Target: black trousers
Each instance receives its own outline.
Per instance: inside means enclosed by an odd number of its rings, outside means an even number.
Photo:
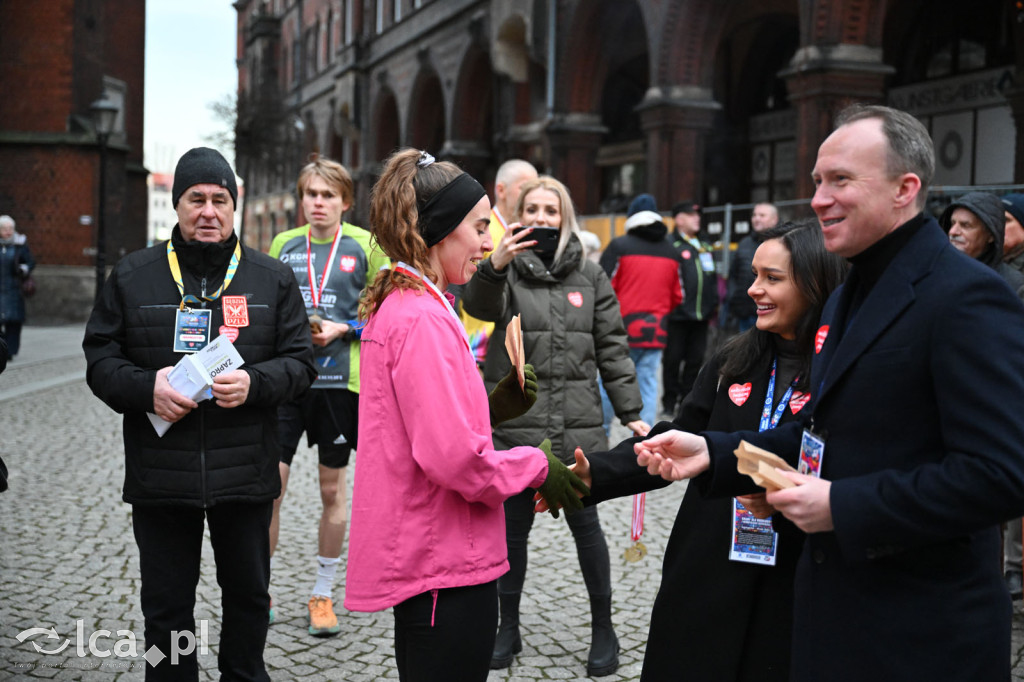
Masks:
[[[566,519],[574,538],[581,570],[588,592],[592,596],[604,597],[611,595],[610,560],[606,539],[601,528],[596,506],[589,506],[579,511],[566,514]],[[529,535],[535,515],[532,488],[505,500],[506,530],[510,570],[498,580],[498,592],[502,594],[518,593],[522,591],[526,572],[528,556],[527,548]]]
[[[222,592],[222,620],[218,665],[222,680],[269,681],[262,657],[268,628],[269,592],[269,526],[274,502],[252,504],[238,503],[220,504],[205,510],[176,506],[133,506],[133,528],[140,555],[141,605],[145,620],[145,650],[155,645],[167,658],[152,666],[147,658],[146,677],[147,682],[167,680],[198,680],[197,652],[200,645],[194,614],[203,540],[204,520],[208,523],[217,571],[217,580]],[[175,633],[193,633],[196,642],[193,650],[186,655],[188,636]],[[172,660],[172,652],[176,652],[177,663]]]
[[[3,337],[7,345],[7,349],[8,357],[12,358],[17,355],[20,349],[20,340],[23,323],[8,321],[0,324],[0,337]]]
[[[679,402],[689,394],[704,362],[708,339],[709,321],[673,321],[668,322],[666,347],[662,356],[663,387],[663,410],[674,417]]]
[[[498,611],[495,580],[485,584],[428,591],[399,603],[394,607],[395,627],[395,652],[400,681],[411,682],[486,681],[495,640]]]

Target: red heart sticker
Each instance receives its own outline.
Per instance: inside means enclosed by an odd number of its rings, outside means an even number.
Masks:
[[[826,340],[829,330],[829,325],[824,325],[816,332],[815,343],[815,350],[816,354],[820,353]]]
[[[578,308],[582,307],[583,302],[583,298],[581,292],[568,292],[568,298],[569,302],[574,306]]]
[[[239,333],[239,328],[230,326],[224,325],[219,328],[220,335],[224,336],[233,343],[235,342],[238,337]]]
[[[738,406],[742,406],[748,398],[751,392],[752,384],[748,382],[744,384],[734,384],[729,387],[728,394],[731,400]]]
[[[793,414],[797,414],[806,404],[810,400],[811,396],[809,393],[804,393],[800,391],[794,391],[790,400],[790,408]]]

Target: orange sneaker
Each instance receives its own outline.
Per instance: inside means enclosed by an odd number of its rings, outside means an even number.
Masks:
[[[332,600],[328,597],[313,595],[308,602],[309,614],[309,634],[319,637],[326,637],[335,635],[341,632],[337,617],[334,612]]]

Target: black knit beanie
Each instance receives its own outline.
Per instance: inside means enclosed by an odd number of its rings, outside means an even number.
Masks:
[[[176,208],[179,199],[186,190],[194,185],[208,183],[218,185],[228,190],[232,198],[233,203],[237,208],[237,188],[234,172],[221,154],[216,150],[205,147],[197,147],[186,152],[179,160],[175,170],[172,191],[172,205]]]

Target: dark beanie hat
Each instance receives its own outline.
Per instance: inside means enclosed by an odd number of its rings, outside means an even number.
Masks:
[[[684,200],[676,203],[672,208],[672,215],[674,216],[680,213],[695,214],[700,212],[700,206],[693,200]]]
[[[1004,210],[1014,216],[1021,225],[1024,226],[1024,194],[1016,193],[1011,193],[1002,197],[1002,201]]]
[[[654,197],[650,194],[645,193],[636,196],[629,205],[627,213],[627,218],[643,211],[648,211],[657,212],[656,203]]]
[[[221,154],[216,150],[205,147],[197,147],[186,152],[179,160],[175,170],[172,191],[172,205],[175,209],[182,194],[189,188],[195,185],[207,183],[217,185],[227,189],[232,198],[233,205],[237,206],[237,189],[234,172]]]

